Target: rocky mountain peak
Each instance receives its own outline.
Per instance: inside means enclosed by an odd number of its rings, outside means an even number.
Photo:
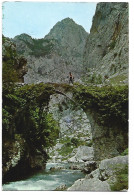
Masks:
[[[54,27],[57,25],[61,26],[66,25],[66,27],[72,26],[70,27],[76,27],[77,29],[78,26],[83,29],[85,29],[80,25],[79,25],[71,18],[68,17],[64,19],[57,23]]]
[[[46,39],[55,38],[53,39],[61,40],[61,42],[63,42],[62,40],[69,39],[69,41],[72,41],[72,36],[74,36],[73,38],[76,42],[78,38],[78,35],[81,39],[83,35],[84,37],[85,38],[88,34],[81,25],[76,24],[73,19],[72,19],[68,17],[69,18],[66,18],[59,22],[55,24],[53,28],[51,29],[49,34],[45,36]]]
[[[71,18],[68,17],[64,19],[57,23],[62,24],[70,25],[73,24],[75,25],[76,24],[74,20]]]

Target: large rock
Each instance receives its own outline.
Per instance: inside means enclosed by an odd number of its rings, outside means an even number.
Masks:
[[[77,160],[89,161],[93,160],[94,156],[94,154],[93,147],[84,146],[80,146],[78,149],[78,150],[75,156]]]
[[[88,179],[95,178],[99,179],[103,181],[105,180],[109,180],[109,178],[116,177],[116,174],[120,173],[118,172],[124,169],[128,164],[128,156],[118,156],[116,157],[102,160],[99,165],[99,168],[98,168],[90,173],[91,174],[87,174],[85,178]]]
[[[86,175],[85,178],[88,179],[96,178],[99,179],[100,173],[99,168],[93,171],[89,174]]]
[[[128,156],[119,156],[109,159],[102,160],[100,163],[99,168],[98,168],[90,173],[91,174],[87,174],[85,178],[77,180],[69,189],[68,187],[68,191],[111,191],[111,190],[110,186],[116,183],[117,179],[116,179],[119,172],[124,170],[128,164]],[[85,162],[88,164],[89,164],[89,162]]]
[[[101,181],[98,179],[94,178],[92,179],[81,179],[77,180],[70,188],[69,187],[67,191],[100,191],[102,192],[107,191],[111,191],[110,188],[109,184],[105,181]]]
[[[100,180],[106,180],[110,177],[117,174],[115,173],[119,173],[118,172],[126,167],[127,164],[128,166],[128,156],[119,156],[109,159],[102,160],[99,166],[99,170],[100,174],[99,176]]]
[[[79,146],[77,152],[75,156],[69,159],[68,158],[68,162],[77,162],[92,161],[94,158],[94,154],[93,147],[83,146]]]

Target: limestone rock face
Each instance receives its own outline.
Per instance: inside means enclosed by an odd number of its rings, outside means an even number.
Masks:
[[[50,99],[48,107],[49,113],[51,113],[56,121],[59,122],[60,131],[59,138],[57,141],[57,143],[54,147],[49,149],[49,156],[52,157],[51,161],[49,162],[60,162],[64,160],[68,160],[69,158],[69,162],[82,162],[92,160],[94,155],[92,147],[88,147],[88,145],[92,145],[92,137],[90,121],[88,119],[86,114],[83,110],[83,109],[78,106],[76,106],[72,100],[74,95],[70,92],[66,92],[66,96],[59,94],[55,94],[50,96]],[[59,90],[63,92],[63,89],[59,89]],[[79,146],[82,145],[84,146]],[[68,151],[67,153],[65,152]]]
[[[83,67],[83,53],[86,39],[88,34],[83,27],[77,24],[70,18],[67,18],[59,22],[53,27],[48,35],[41,39],[33,39],[28,35],[24,34],[17,36],[13,39],[17,46],[17,51],[22,54],[27,58],[28,64],[28,72],[25,76],[25,83],[50,82],[68,82],[68,78],[69,72],[72,72],[76,81],[80,78]]]
[[[98,3],[96,8],[96,12],[93,18],[93,21],[90,33],[87,40],[84,52],[84,67],[86,70],[89,69],[99,73],[104,77],[111,77],[119,75],[123,75],[127,80],[128,66],[128,3],[111,2],[107,2],[105,3]]]

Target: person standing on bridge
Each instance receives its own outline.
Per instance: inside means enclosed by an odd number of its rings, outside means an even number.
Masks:
[[[73,76],[71,72],[69,72],[69,84],[72,83],[73,84],[74,77]]]

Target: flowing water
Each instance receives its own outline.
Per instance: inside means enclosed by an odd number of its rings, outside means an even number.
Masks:
[[[76,180],[84,177],[85,176],[81,171],[77,170],[70,170],[69,168],[69,164],[55,163],[48,163],[45,170],[30,177],[24,180],[12,182],[8,183],[3,185],[3,189],[4,191],[8,191],[27,190],[43,190],[41,191],[45,190],[50,191],[54,190],[58,187],[62,185],[67,185],[65,186],[70,187]],[[53,171],[49,169],[52,167],[56,167],[58,166],[65,167],[64,169],[57,170]]]

